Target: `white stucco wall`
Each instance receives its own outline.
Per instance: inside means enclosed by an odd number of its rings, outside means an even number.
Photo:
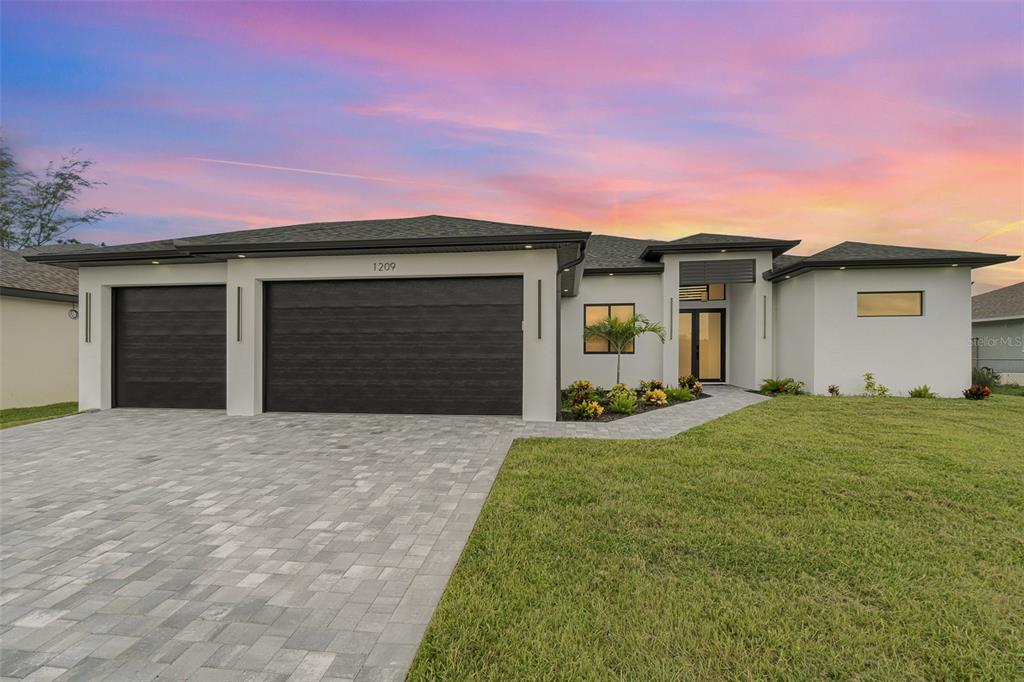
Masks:
[[[269,280],[434,277],[504,275],[524,277],[523,396],[524,418],[530,420],[554,420],[557,409],[557,255],[552,249],[524,251],[232,259],[226,263],[186,265],[152,265],[92,267],[80,269],[80,300],[84,301],[86,292],[93,294],[92,342],[81,340],[80,399],[82,409],[111,407],[111,287],[195,284],[227,284],[227,414],[252,415],[262,411],[262,283]],[[237,341],[237,290],[241,288],[242,339]],[[395,262],[395,270],[375,273],[374,262]],[[538,280],[541,284],[540,339],[538,335]]]
[[[565,386],[577,379],[587,379],[599,386],[610,387],[615,383],[616,355],[585,354],[583,337],[584,317],[584,306],[590,304],[635,303],[635,312],[663,324],[668,332],[668,304],[661,305],[661,275],[612,275],[590,275],[582,278],[578,296],[561,299],[561,386]],[[635,354],[622,354],[622,380],[632,386],[637,386],[642,379],[661,378],[662,344],[654,334],[645,334],[637,340]],[[666,338],[666,345],[673,343]]]
[[[726,372],[727,383],[747,388],[756,388],[763,377],[770,376],[773,364],[774,341],[772,311],[774,294],[772,285],[763,279],[762,273],[771,269],[772,252],[738,252],[664,255],[664,275],[662,279],[662,300],[666,302],[671,299],[678,310],[679,263],[684,260],[695,261],[749,259],[755,259],[755,281],[750,284],[735,284],[728,287],[728,305],[724,306],[719,302],[710,302],[703,307],[727,307]],[[663,379],[670,385],[675,385],[679,376],[678,341],[663,348]]]
[[[79,270],[79,409],[109,409],[112,403],[111,377],[112,373],[112,288],[127,286],[195,285],[202,284],[225,284],[227,270],[226,263],[207,264],[155,265],[84,267]],[[86,341],[87,320],[91,330],[90,340]]]
[[[77,323],[67,315],[74,303],[6,296],[0,296],[0,408],[26,407],[73,401],[78,399],[78,364]]]
[[[805,382],[808,387],[814,386],[814,359],[815,355],[814,334],[814,274],[810,273],[788,280],[783,280],[774,286],[775,357],[773,378],[791,377]]]
[[[941,396],[958,397],[970,381],[971,353],[971,273],[969,268],[937,267],[925,268],[821,270],[801,276],[814,278],[814,360],[813,383],[808,383],[815,393],[825,393],[829,384],[836,384],[844,394],[859,394],[863,388],[863,374],[870,371],[895,394],[902,395],[915,386],[927,384]],[[919,317],[857,317],[857,293],[868,291],[908,291],[921,289],[924,293],[924,314]]]

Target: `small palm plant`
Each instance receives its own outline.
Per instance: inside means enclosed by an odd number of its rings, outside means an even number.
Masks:
[[[613,316],[585,327],[584,334],[585,339],[601,339],[607,341],[610,347],[616,354],[616,383],[621,383],[621,353],[639,336],[646,333],[656,334],[663,344],[665,340],[665,329],[660,323],[650,321],[645,315],[633,315],[623,321]]]

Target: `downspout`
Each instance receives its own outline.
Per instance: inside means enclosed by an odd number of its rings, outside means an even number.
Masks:
[[[556,274],[556,279],[559,283],[559,291],[556,292],[555,302],[556,306],[556,326],[555,330],[556,352],[556,391],[555,402],[556,408],[555,419],[557,420],[561,402],[561,391],[560,387],[561,377],[561,297],[562,299],[561,282],[564,269],[572,269],[579,265],[584,261],[587,242],[583,240],[580,244],[578,257],[568,263],[558,266],[558,271]]]

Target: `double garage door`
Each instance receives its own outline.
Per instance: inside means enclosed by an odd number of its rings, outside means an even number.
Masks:
[[[522,278],[516,277],[415,279],[269,282],[264,285],[263,391],[265,411],[350,412],[436,414],[522,414]],[[226,391],[226,292],[224,286],[134,287],[115,290],[114,401],[117,406],[224,408]]]

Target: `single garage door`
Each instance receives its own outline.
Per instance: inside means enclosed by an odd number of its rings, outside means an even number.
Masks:
[[[113,403],[119,407],[224,408],[226,400],[226,295],[224,285],[115,288],[113,293],[114,339]]]
[[[280,411],[440,414],[522,414],[522,279],[518,277],[457,278],[275,282],[265,284],[264,410]]]

